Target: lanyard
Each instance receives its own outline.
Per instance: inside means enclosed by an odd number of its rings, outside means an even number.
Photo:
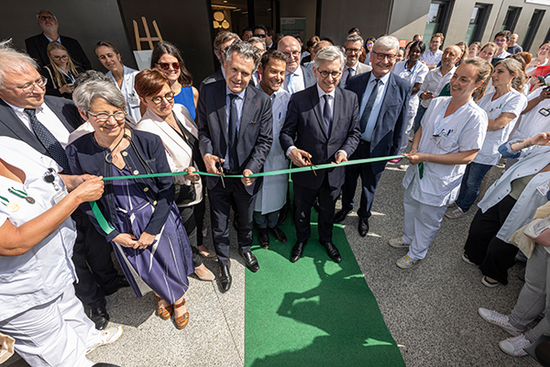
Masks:
[[[444,114],[449,106],[451,101],[451,99],[450,99],[446,106],[444,106],[438,114],[435,120],[434,121],[434,130],[433,134],[434,136],[438,136],[446,125],[451,121],[453,116],[460,112],[466,105],[470,103],[470,101],[467,102],[451,115],[446,117],[447,118],[443,118]],[[441,123],[439,126],[438,124],[441,119]],[[443,120],[447,121],[443,123]]]

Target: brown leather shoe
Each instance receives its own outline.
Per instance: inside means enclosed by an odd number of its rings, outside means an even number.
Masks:
[[[166,320],[170,318],[172,314],[173,310],[173,306],[171,305],[170,305],[165,308],[164,306],[158,305],[158,308],[157,313],[160,318],[164,320]],[[156,295],[155,294],[155,298],[157,302],[157,303],[163,300],[162,298]]]
[[[186,327],[189,321],[189,312],[186,312],[185,314],[179,317],[175,317],[175,324],[177,328],[181,330],[182,329]],[[184,306],[186,303],[185,298],[181,303],[177,304],[177,303],[173,305],[175,309]]]

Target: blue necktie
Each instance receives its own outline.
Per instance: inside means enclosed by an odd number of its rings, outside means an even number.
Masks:
[[[291,73],[289,74],[288,75],[288,81],[287,86],[288,90],[291,94],[295,93],[293,84],[292,83],[292,78],[295,76],[293,75],[295,74]]]
[[[330,139],[332,120],[332,115],[330,106],[329,101],[331,96],[327,94],[323,95],[325,101],[324,104],[323,117],[327,134]]]
[[[366,106],[360,119],[360,125],[361,133],[364,133],[375,101],[378,93],[378,85],[380,81],[378,78],[373,81],[375,84],[367,102]]]
[[[35,134],[53,160],[63,168],[63,174],[71,174],[71,172],[67,156],[63,148],[59,142],[54,136],[37,118],[35,109],[24,109],[25,113],[29,116],[32,128]]]
[[[235,102],[237,95],[233,94],[229,94],[230,102],[230,110],[228,130],[228,144],[229,166],[231,171],[236,171],[238,168],[237,141],[238,140],[237,133],[237,110]]]

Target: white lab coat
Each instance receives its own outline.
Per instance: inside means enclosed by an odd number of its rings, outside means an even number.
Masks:
[[[135,80],[135,76],[140,72],[123,65],[124,73],[122,85],[120,88],[121,93],[123,94],[126,100],[127,104],[127,110],[128,114],[132,117],[135,122],[141,121],[141,115],[139,107],[140,103],[139,97],[137,93],[134,88]],[[111,70],[106,74],[112,78],[118,88],[118,85],[113,76]]]

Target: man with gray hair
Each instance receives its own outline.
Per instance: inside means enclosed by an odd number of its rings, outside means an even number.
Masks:
[[[232,279],[229,270],[229,236],[228,221],[231,197],[235,199],[238,217],[238,239],[239,251],[249,269],[254,272],[260,269],[256,258],[250,250],[252,239],[253,198],[260,186],[261,180],[247,177],[261,171],[272,144],[272,114],[270,98],[258,89],[249,86],[249,82],[259,63],[260,56],[256,48],[247,42],[239,41],[232,44],[226,51],[226,56],[224,61],[225,79],[211,84],[204,85],[200,92],[198,107],[199,145],[208,172],[220,175],[219,177],[205,177],[210,203],[213,240],[219,263],[219,279],[222,293],[230,289]],[[245,175],[242,179],[224,178],[223,174],[232,175]]]
[[[358,126],[359,107],[357,97],[354,93],[337,87],[345,62],[345,57],[336,46],[328,46],[317,52],[314,61],[314,72],[317,79],[317,84],[293,95],[290,100],[286,120],[280,135],[281,146],[294,165],[299,167],[333,162],[337,164],[348,160],[357,147],[360,134]],[[292,174],[295,202],[295,222],[297,241],[291,252],[291,262],[296,262],[301,258],[306,244],[311,234],[310,215],[314,200],[318,196],[319,204],[319,219],[318,223],[319,241],[326,249],[329,257],[336,262],[342,261],[340,255],[332,240],[335,204],[344,180],[344,167],[336,167],[331,169]]]
[[[213,45],[214,53],[216,57],[220,63],[220,68],[213,74],[207,77],[202,81],[200,85],[200,90],[206,84],[216,82],[225,78],[224,61],[225,50],[232,44],[235,42],[240,41],[240,37],[236,34],[232,32],[226,31],[222,31],[216,35]]]
[[[344,88],[351,77],[365,73],[372,70],[372,67],[359,62],[359,57],[363,52],[364,42],[362,37],[357,34],[351,34],[346,38],[345,49],[346,61],[346,65],[343,71],[341,80],[339,86]]]
[[[67,50],[71,58],[86,71],[92,68],[90,62],[81,46],[77,40],[69,37],[63,36],[58,33],[59,24],[56,17],[51,11],[42,9],[36,13],[37,21],[43,32],[40,34],[26,39],[25,43],[28,54],[42,67],[50,63],[47,53],[47,47],[50,42],[56,41],[62,44]]]
[[[36,62],[26,54],[18,52],[9,46],[9,42],[0,42],[0,135],[7,136],[24,141],[40,153],[51,157],[62,169],[62,174],[71,174],[64,148],[68,144],[69,136],[83,121],[72,101],[52,96],[45,96],[46,79],[38,73]],[[105,294],[113,293],[122,286],[129,286],[124,277],[119,276],[113,265],[111,258],[111,247],[95,229],[84,213],[78,210],[71,215],[77,223],[78,236],[74,246],[73,260],[79,280],[75,285],[76,294],[91,310],[91,318],[100,330],[107,326],[109,318],[105,307],[106,303]]]
[[[351,79],[345,89],[355,92],[360,102],[360,124],[361,138],[358,148],[350,159],[358,159],[380,157],[398,154],[404,130],[408,104],[412,88],[408,82],[391,72],[396,62],[396,58],[399,47],[399,41],[394,36],[383,36],[376,40],[370,58],[372,71],[362,74]],[[362,186],[361,195],[361,201],[358,213],[359,218],[358,231],[361,236],[365,237],[369,230],[368,219],[371,215],[371,210],[377,184],[386,165],[386,161],[346,167],[345,182],[342,194],[342,210],[337,213],[335,219],[337,223],[342,222],[353,208],[357,178],[361,175]]]
[[[260,55],[260,58],[266,51],[266,45],[264,40],[259,37],[254,37],[249,38],[248,42],[257,48]],[[260,79],[258,71],[255,71],[252,76],[252,85],[255,86],[259,88],[260,86],[259,81]]]

